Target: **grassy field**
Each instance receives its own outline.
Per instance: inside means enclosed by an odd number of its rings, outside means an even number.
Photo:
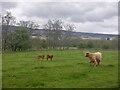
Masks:
[[[3,53],[3,88],[22,88],[20,87],[26,88],[24,87],[31,88],[59,88],[57,87],[62,88],[113,88],[118,87],[118,54],[116,50],[101,50],[101,51],[103,54],[103,59],[102,61],[98,67],[90,67],[89,64],[89,59],[85,57],[84,58],[84,54],[85,50],[69,50],[61,51],[53,50],[55,51],[50,50],[52,51],[39,51],[19,52],[11,52]],[[41,53],[44,54],[54,54],[54,56],[53,61],[49,61],[45,60],[44,61],[36,59],[36,55]],[[95,51],[91,50],[89,51],[93,51],[94,52]]]

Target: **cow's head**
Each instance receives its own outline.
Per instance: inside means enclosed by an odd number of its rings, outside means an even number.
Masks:
[[[89,57],[90,52],[86,52],[85,55],[85,57]]]

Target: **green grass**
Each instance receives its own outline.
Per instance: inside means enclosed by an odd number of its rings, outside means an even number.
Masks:
[[[84,54],[85,50],[68,50],[62,51],[53,50],[49,51],[39,51],[19,52],[13,52],[3,53],[3,72],[3,88],[21,88],[19,87],[25,88],[25,87],[29,88],[33,87],[34,88],[78,88],[111,88],[118,87],[118,54],[116,50],[101,50],[101,51],[103,54],[103,59],[99,66],[97,67],[90,67],[88,58],[84,57]],[[49,61],[45,60],[44,61],[40,60],[37,60],[36,55],[41,54],[53,54],[54,56],[53,61]]]

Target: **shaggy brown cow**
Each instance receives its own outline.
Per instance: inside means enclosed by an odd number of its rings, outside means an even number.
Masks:
[[[46,55],[39,55],[37,56],[39,60],[41,58],[43,60],[45,56]]]
[[[50,57],[50,60],[52,60],[53,56],[54,55],[47,55],[47,61]]]
[[[87,56],[90,60],[90,66],[93,62],[95,67],[96,65],[97,62],[98,64],[97,64],[98,66],[100,62],[102,58],[102,54],[99,52],[94,53],[88,52],[86,52],[85,55],[86,58]]]

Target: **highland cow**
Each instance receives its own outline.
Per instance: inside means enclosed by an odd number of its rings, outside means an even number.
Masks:
[[[99,64],[100,63],[102,58],[102,54],[99,52],[94,53],[88,52],[86,52],[85,55],[86,58],[87,56],[90,60],[90,66],[93,62],[95,67],[97,63],[98,66]]]

